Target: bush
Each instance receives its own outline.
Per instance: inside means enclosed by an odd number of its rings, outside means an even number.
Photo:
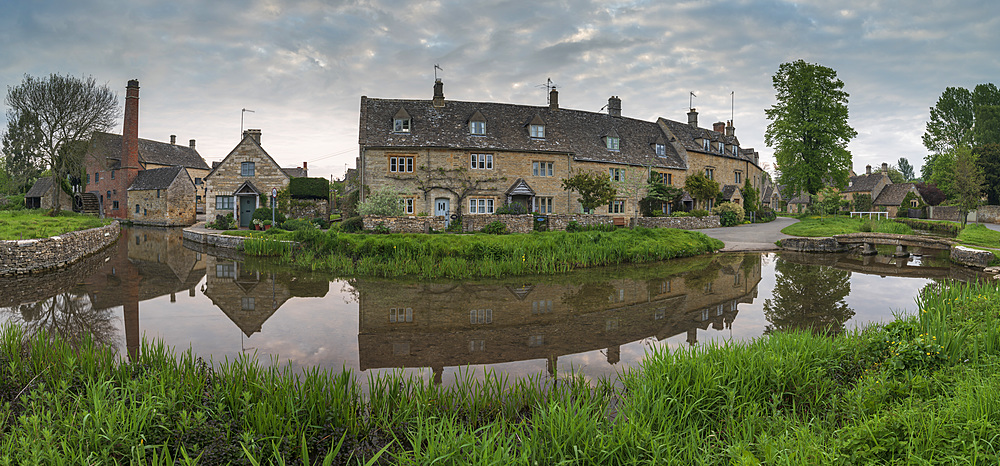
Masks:
[[[330,194],[329,187],[329,181],[324,178],[292,178],[288,186],[288,190],[292,198],[297,199],[328,199]]]
[[[328,219],[320,218],[315,218],[311,219],[311,221],[317,228],[324,229],[328,229],[330,226],[330,222]]]
[[[377,234],[391,234],[391,230],[382,222],[377,223],[372,229],[372,233]]]
[[[0,210],[6,210],[10,211],[19,210],[23,210],[25,207],[24,198],[23,194],[16,195],[0,196]]]
[[[511,204],[505,204],[501,206],[495,210],[495,215],[519,215],[528,214],[527,209],[524,205],[517,203]]]
[[[617,227],[612,224],[598,224],[586,226],[582,225],[575,221],[571,221],[568,225],[567,223],[566,231],[571,233],[575,232],[594,231],[604,231],[608,232],[612,231],[616,231]]]
[[[489,234],[499,235],[507,233],[507,226],[502,221],[496,220],[485,225],[481,231],[484,233]]]
[[[682,211],[675,211],[668,216],[673,217],[689,217],[692,215],[688,212]]]
[[[236,228],[236,224],[235,219],[233,213],[228,213],[224,215],[216,215],[216,221],[206,224],[207,228],[219,230],[230,230]]]
[[[281,228],[288,231],[293,231],[303,229],[311,229],[317,227],[310,221],[299,219],[291,219],[280,223]]]
[[[266,221],[272,221],[272,213],[270,207],[260,207],[255,210],[252,218],[255,220]],[[287,220],[286,216],[280,212],[275,212],[274,220],[279,225],[283,223]]]
[[[463,229],[462,224],[462,219],[460,215],[458,218],[450,220],[450,221],[445,231],[450,232],[457,233],[461,233]]]
[[[346,233],[353,233],[358,232],[363,230],[363,217],[359,216],[355,216],[343,220],[340,225],[340,230]]]
[[[689,216],[692,216],[700,218],[705,217],[711,215],[708,211],[700,209],[696,209],[689,212]]]
[[[366,200],[358,205],[358,214],[362,216],[379,216],[396,217],[404,215],[404,210],[401,198],[397,193],[387,186],[381,188],[370,194]]]
[[[533,231],[548,231],[548,216],[541,216],[537,215],[533,217]]]
[[[756,223],[766,223],[772,221],[776,219],[776,213],[771,208],[767,207],[762,207],[756,212],[755,219]]]
[[[724,202],[715,207],[712,212],[714,214],[720,216],[720,225],[726,227],[738,225],[743,223],[745,216],[743,207],[738,204],[731,202]]]

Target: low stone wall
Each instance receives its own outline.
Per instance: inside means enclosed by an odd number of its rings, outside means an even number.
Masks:
[[[292,199],[289,204],[289,209],[288,218],[312,219],[317,218],[323,218],[328,220],[330,217],[331,207],[328,199]]]
[[[575,221],[581,226],[604,225],[609,225],[613,224],[613,217],[606,215],[578,214],[553,214],[548,216],[548,229],[551,231],[564,231],[569,223]]]
[[[7,276],[41,272],[59,268],[72,264],[107,247],[116,241],[120,233],[120,224],[116,221],[103,227],[69,233],[48,238],[24,240],[0,241],[0,276]]]
[[[984,223],[993,223],[995,224],[1000,223],[1000,206],[988,205],[978,207],[977,212],[977,221]]]
[[[183,239],[198,243],[221,248],[232,249],[240,251],[244,249],[243,243],[245,237],[227,235],[212,233],[203,233],[185,229],[182,233]]]
[[[534,230],[534,216],[530,215],[463,215],[462,220],[463,231],[468,232],[474,232],[482,230],[488,224],[495,221],[500,221],[506,225],[508,233],[528,233]]]
[[[364,229],[369,231],[374,229],[377,225],[381,224],[388,228],[391,233],[427,233],[429,228],[438,231],[444,231],[446,228],[446,217],[442,216],[414,216],[398,217],[366,216],[363,220]]]
[[[649,228],[673,228],[689,230],[698,229],[716,228],[720,227],[720,217],[715,215],[703,217],[642,217],[638,218],[638,226]]]
[[[961,246],[953,246],[950,252],[950,259],[954,262],[969,266],[983,268],[988,267],[995,257],[992,252],[973,249]]]
[[[847,246],[842,244],[835,239],[830,237],[818,238],[803,238],[798,237],[794,238],[787,238],[780,240],[780,245],[782,249],[800,252],[813,252],[824,253],[843,252],[847,250]]]
[[[928,215],[931,220],[937,220],[960,221],[960,214],[958,206],[933,206],[928,208],[929,212]]]

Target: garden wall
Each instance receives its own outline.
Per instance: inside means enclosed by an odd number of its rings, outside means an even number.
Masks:
[[[115,242],[120,234],[120,224],[116,221],[103,227],[67,233],[63,235],[39,239],[0,241],[0,276],[7,276],[41,272],[67,266],[101,250]]]
[[[289,205],[288,218],[305,219],[323,218],[329,221],[331,209],[330,202],[326,199],[291,199]]]
[[[581,226],[604,225],[609,225],[613,224],[613,217],[606,215],[576,214],[552,214],[548,216],[548,229],[551,231],[564,231],[569,223],[575,221]]]
[[[720,217],[715,215],[703,217],[640,217],[638,220],[638,226],[649,228],[673,228],[689,230],[697,229],[716,228],[720,227]]]
[[[978,207],[977,212],[977,217],[979,222],[986,223],[1000,223],[1000,206],[988,205]]]
[[[398,217],[366,216],[363,220],[364,229],[370,231],[374,229],[377,225],[382,224],[386,227],[393,233],[427,233],[429,228],[438,231],[444,231],[446,227],[446,217],[442,216],[412,216]]]
[[[462,222],[463,231],[468,232],[474,232],[482,230],[488,224],[494,221],[500,221],[506,225],[508,233],[528,233],[534,230],[534,215],[463,215]]]

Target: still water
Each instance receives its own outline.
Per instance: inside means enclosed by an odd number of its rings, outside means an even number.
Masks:
[[[842,255],[774,254],[719,254],[651,265],[596,269],[556,276],[520,277],[498,280],[431,281],[332,278],[327,275],[279,266],[272,261],[234,256],[232,252],[198,252],[202,246],[184,242],[178,229],[129,228],[114,246],[69,268],[48,274],[0,279],[0,319],[22,324],[30,333],[45,330],[75,339],[86,335],[119,349],[123,357],[136,357],[142,339],[158,339],[180,351],[189,349],[206,360],[220,361],[248,355],[267,365],[355,370],[363,381],[367,374],[397,370],[450,384],[460,372],[502,371],[512,377],[578,374],[593,380],[638,365],[646,353],[657,347],[677,348],[730,340],[747,340],[776,331],[803,327],[833,333],[893,318],[893,313],[913,313],[918,290],[937,279],[973,279],[970,271],[929,255],[904,259]]]

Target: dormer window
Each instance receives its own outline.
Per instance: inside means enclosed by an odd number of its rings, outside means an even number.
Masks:
[[[541,124],[531,124],[529,127],[530,137],[536,139],[545,139],[545,126]]]
[[[724,154],[725,152],[725,144],[723,143],[719,143],[719,150],[720,154]]]
[[[607,149],[609,150],[616,151],[620,150],[620,141],[619,137],[615,136],[606,136],[605,140]]]
[[[411,129],[411,121],[410,117],[406,111],[402,108],[394,115],[393,124],[393,133],[410,133]]]
[[[664,156],[666,155],[666,151],[665,144],[655,144],[655,152],[657,156]]]
[[[703,139],[703,144],[705,152],[710,150],[710,140],[706,139]]]
[[[485,135],[486,129],[486,121],[470,121],[469,126],[470,134],[475,135]]]

